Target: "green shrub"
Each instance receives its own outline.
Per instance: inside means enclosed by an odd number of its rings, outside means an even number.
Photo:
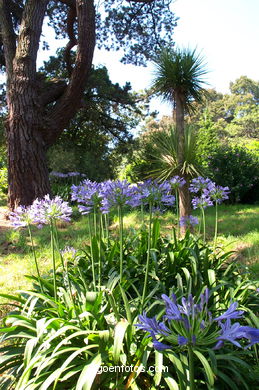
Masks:
[[[253,203],[259,200],[259,160],[256,156],[249,152],[244,148],[238,147],[220,146],[217,150],[209,159],[208,166],[208,176],[219,185],[224,186],[228,186],[231,190],[229,197],[231,203]]]
[[[2,167],[4,168],[0,169],[0,198],[7,195],[8,190],[8,176],[7,169],[6,167]]]

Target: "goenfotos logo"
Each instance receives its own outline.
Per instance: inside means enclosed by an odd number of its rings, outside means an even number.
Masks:
[[[127,366],[123,365],[109,366],[103,365],[105,366],[100,366],[97,372],[98,374],[110,372],[118,373],[122,373],[139,372],[137,371],[144,372],[159,373],[164,372],[168,372],[168,366],[159,367],[153,366],[148,366],[150,367],[146,368],[143,366],[132,366],[134,365]]]

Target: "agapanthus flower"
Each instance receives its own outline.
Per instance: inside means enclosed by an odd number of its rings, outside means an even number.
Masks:
[[[135,191],[133,186],[125,180],[121,181],[108,181],[103,183],[101,191],[102,198],[102,202],[101,211],[104,213],[108,213],[110,209],[120,207],[127,205],[132,205],[132,199],[135,195]]]
[[[99,211],[102,204],[102,197],[101,192],[102,184],[88,180],[83,180],[78,186],[74,185],[71,186],[71,200],[79,203],[78,207],[80,212],[83,214],[88,214],[94,211]]]
[[[202,192],[209,187],[208,186],[213,182],[208,178],[204,178],[200,176],[199,177],[192,179],[190,186],[190,192],[196,193],[201,192]]]
[[[237,303],[232,303],[227,311],[220,316],[213,320],[211,314],[208,309],[210,291],[206,288],[197,301],[191,294],[186,298],[182,296],[181,304],[177,303],[176,295],[172,294],[170,299],[166,294],[161,295],[165,306],[165,314],[163,317],[163,321],[159,322],[155,318],[147,318],[146,314],[138,317],[142,323],[135,325],[140,329],[147,331],[152,338],[153,344],[155,348],[161,351],[172,347],[172,344],[182,347],[191,346],[195,345],[204,347],[206,345],[215,349],[219,349],[224,346],[224,342],[229,342],[240,348],[242,346],[238,340],[245,339],[249,340],[249,344],[243,347],[247,348],[259,342],[259,330],[248,326],[242,326],[238,323],[231,323],[231,319],[241,318],[243,311],[237,311]]]
[[[166,181],[162,183],[158,183],[157,181],[147,180],[144,183],[139,183],[135,191],[135,197],[133,201],[134,205],[136,206],[141,204],[146,205],[150,205],[154,208],[158,208],[161,210],[162,206],[172,206],[175,201],[175,197],[171,193],[171,188],[170,183]]]
[[[244,311],[238,310],[236,310],[239,303],[235,302],[230,305],[230,306],[226,311],[226,312],[221,315],[220,316],[215,318],[215,321],[221,321],[227,319],[235,319],[242,318]]]
[[[184,226],[188,227],[189,228],[193,227],[199,223],[199,221],[197,217],[190,215],[189,216],[185,216],[181,217],[179,223],[181,227]]]
[[[60,172],[52,171],[51,173],[50,171],[50,176],[52,176],[60,178],[67,178],[68,176],[67,174]]]
[[[228,196],[229,192],[230,194],[229,187],[224,187],[214,184],[216,183],[211,182],[210,184],[209,182],[207,189],[204,190],[205,195],[209,196],[211,199],[215,201],[219,204],[223,202],[225,200],[229,198]]]
[[[166,313],[165,318],[171,320],[182,321],[183,319],[183,318],[180,311],[178,306],[175,301],[175,297],[173,295],[173,300],[169,298],[166,294],[162,294],[162,296],[161,296],[165,304],[166,309]]]
[[[185,179],[177,175],[178,176],[175,176],[171,179],[169,181],[170,184],[172,189],[176,190],[180,188],[186,183]]]
[[[259,343],[259,329],[257,329],[247,326],[241,326],[240,329],[241,332],[243,332],[243,337],[249,340],[251,342],[244,348],[247,348],[257,343]]]
[[[206,207],[213,206],[213,202],[212,202],[211,198],[203,193],[200,197],[194,197],[192,200],[192,204],[194,209],[201,208],[205,209]]]
[[[146,313],[143,313],[143,315],[139,315],[138,319],[142,322],[135,325],[135,326],[150,333],[153,337],[154,336],[159,334],[166,335],[170,334],[170,331],[163,322],[158,322],[156,318],[156,317],[151,318],[147,317]]]
[[[241,347],[240,343],[236,340],[242,338],[246,335],[239,323],[237,323],[231,324],[231,321],[229,317],[223,324],[223,322],[219,322],[221,329],[220,335],[216,339],[219,340],[213,349],[218,349],[224,346],[224,341],[228,341],[237,346],[237,347]]]
[[[34,212],[31,207],[32,206],[18,206],[14,211],[10,213],[10,219],[12,223],[12,225],[15,229],[20,227],[24,227],[29,225],[33,223],[34,221]]]
[[[69,261],[73,261],[75,259],[77,252],[78,251],[74,248],[69,246],[66,246],[63,251],[62,249],[60,252],[65,263],[67,263]]]
[[[34,215],[34,222],[40,225],[45,224],[49,224],[54,221],[61,220],[67,222],[71,220],[72,209],[66,201],[63,201],[61,197],[57,196],[55,198],[51,199],[49,195],[45,195],[44,199],[36,199],[33,203],[31,207],[33,211]]]
[[[69,177],[74,177],[82,175],[78,172],[68,172],[67,175]]]

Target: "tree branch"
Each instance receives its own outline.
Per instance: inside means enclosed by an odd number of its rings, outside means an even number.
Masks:
[[[5,63],[7,71],[7,82],[8,84],[12,76],[13,68],[13,60],[15,56],[16,48],[16,36],[13,28],[12,19],[10,11],[10,3],[6,0],[0,0],[0,21],[2,40],[4,49]]]
[[[76,18],[76,9],[74,8],[70,8],[68,12],[67,23],[67,32],[69,37],[69,41],[65,48],[64,57],[66,63],[67,69],[69,75],[70,77],[72,73],[71,54],[71,50],[77,43],[77,41],[74,34],[74,25]]]
[[[91,69],[93,55],[95,44],[95,15],[94,0],[76,0],[77,9],[78,33],[78,39],[77,52],[75,64],[68,87],[63,95],[56,104],[48,118],[49,125],[52,130],[45,133],[45,140],[48,145],[53,144],[57,139],[63,130],[68,124],[70,120],[75,114],[81,103],[81,99],[84,91],[85,85]]]
[[[72,7],[75,8],[76,8],[76,0],[59,0],[60,2],[72,8]]]
[[[65,91],[67,84],[64,80],[56,79],[52,79],[54,80],[51,80],[40,83],[39,89],[42,90],[41,94],[39,90],[39,96],[40,104],[44,107],[48,104],[55,102],[56,100],[60,98]]]

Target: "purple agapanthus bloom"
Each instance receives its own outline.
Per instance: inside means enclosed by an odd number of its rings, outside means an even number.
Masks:
[[[213,182],[208,178],[204,178],[200,176],[199,177],[192,179],[190,186],[190,192],[196,193],[201,192],[202,192],[209,187],[208,186]]]
[[[102,184],[88,180],[83,180],[78,186],[72,185],[71,188],[71,200],[79,202],[79,207],[78,205],[79,211],[83,214],[88,214],[92,212],[92,211],[96,211],[100,210],[102,203],[102,197],[101,192]]]
[[[155,339],[152,340],[154,348],[159,351],[163,351],[167,349],[171,349],[171,346],[163,343]]]
[[[50,171],[50,176],[52,176],[60,178],[67,178],[68,176],[68,175],[61,172],[52,171],[51,173]]]
[[[34,221],[34,213],[30,206],[18,206],[14,211],[10,213],[10,219],[12,223],[12,226],[16,229],[20,227],[24,227],[29,225],[33,223]]]
[[[227,319],[235,319],[242,318],[244,311],[238,310],[236,310],[239,303],[235,302],[230,305],[230,306],[226,311],[226,312],[219,316],[214,319],[216,321],[221,321]]]
[[[60,252],[63,257],[64,258],[69,259],[67,258],[71,259],[74,259],[77,253],[77,250],[73,247],[66,246],[63,251],[62,249]]]
[[[219,340],[213,349],[219,349],[224,346],[224,341],[228,341],[237,346],[237,347],[241,347],[240,343],[236,340],[245,337],[245,333],[239,323],[237,323],[231,324],[231,321],[229,317],[224,323],[220,322],[219,323],[219,324],[221,328],[221,333],[217,338],[217,340]]]
[[[244,348],[247,348],[257,343],[259,343],[259,329],[254,328],[247,326],[241,326],[240,329],[240,331],[244,333],[244,336],[242,336],[250,341],[250,343]]]
[[[190,340],[187,338],[183,336],[180,336],[179,334],[178,338],[178,342],[179,346],[184,346],[190,343]],[[194,346],[196,342],[196,338],[194,334],[191,339],[191,342]]]
[[[103,183],[101,191],[102,199],[102,203],[101,210],[103,213],[107,213],[113,208],[122,207],[126,205],[132,205],[132,199],[135,195],[135,187],[131,185],[128,181],[125,180],[121,181],[108,181]]]
[[[229,192],[230,194],[229,187],[224,187],[217,185],[213,182],[211,182],[210,184],[209,182],[207,189],[204,190],[205,195],[206,195],[219,204],[223,202],[225,200],[229,198],[228,196]]]
[[[61,220],[67,222],[71,220],[72,209],[66,201],[63,201],[61,197],[57,196],[55,198],[51,199],[49,195],[45,195],[44,199],[36,199],[33,203],[31,207],[34,215],[34,222],[40,225],[45,224],[49,224],[54,221]]]
[[[193,227],[199,223],[199,221],[197,217],[191,215],[189,216],[185,216],[181,217],[179,223],[181,227],[184,226],[188,227],[189,228]]]
[[[177,175],[178,176],[175,176],[171,179],[169,181],[170,184],[172,189],[176,190],[180,188],[186,183],[185,179]]]
[[[162,351],[166,349],[170,348],[172,347],[161,342],[156,339],[157,334],[158,335],[163,336],[167,336],[171,333],[170,329],[166,326],[164,322],[158,322],[156,318],[155,317],[151,318],[147,317],[146,313],[143,313],[143,315],[139,315],[139,319],[142,323],[135,324],[135,326],[149,333],[150,337],[152,337],[152,339],[153,345],[156,350]]]
[[[213,206],[213,202],[212,202],[211,198],[203,193],[200,197],[194,197],[192,200],[192,204],[194,209],[201,208],[205,209],[206,207]]]
[[[166,314],[164,317],[169,320],[183,321],[183,318],[179,309],[179,307],[176,303],[176,302],[170,299],[166,294],[162,294],[162,296],[161,296],[165,304],[166,310]]]
[[[158,183],[157,181],[147,180],[144,183],[139,183],[135,191],[135,204],[136,206],[141,204],[146,205],[150,205],[154,208],[159,208],[160,210],[162,206],[172,206],[175,201],[175,197],[171,193],[171,188],[170,183],[166,181],[162,183]]]
[[[69,177],[73,177],[80,176],[80,173],[78,172],[68,172],[67,175]]]
[[[158,322],[156,318],[155,317],[151,318],[147,317],[146,313],[143,313],[143,315],[139,315],[138,319],[142,322],[135,325],[135,326],[150,333],[150,334],[153,338],[155,335],[159,335],[161,334],[166,336],[166,335],[170,334],[170,329],[168,329],[164,322]]]

